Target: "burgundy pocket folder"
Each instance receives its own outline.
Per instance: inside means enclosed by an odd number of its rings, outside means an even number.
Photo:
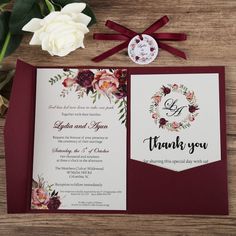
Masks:
[[[224,67],[177,67],[167,68],[127,68],[129,73],[128,84],[128,94],[127,98],[128,102],[127,145],[127,209],[122,213],[129,213],[152,214],[156,213],[165,214],[228,214],[227,171],[226,142],[225,101]],[[202,74],[215,73],[219,75],[219,102],[221,159],[214,162],[181,171],[176,171],[140,161],[134,159],[131,147],[132,130],[131,129],[133,100],[132,99],[132,90],[133,82],[136,78],[131,75],[168,74],[194,74],[192,73]],[[36,74],[37,68],[22,61],[18,60],[10,102],[10,106],[8,111],[5,128],[6,175],[7,187],[7,205],[8,213],[38,212],[30,210],[32,178],[32,165],[34,145],[35,98],[36,88]],[[112,213],[109,211],[67,210],[63,210],[63,212],[83,212]],[[61,212],[61,209],[53,212]],[[111,211],[117,213],[121,211]]]

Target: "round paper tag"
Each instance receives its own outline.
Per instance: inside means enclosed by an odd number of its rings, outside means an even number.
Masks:
[[[148,64],[150,63],[157,57],[158,53],[158,45],[156,41],[153,37],[150,36],[145,34],[140,35],[142,36],[138,35],[132,38],[128,46],[128,54],[132,61],[138,64]]]

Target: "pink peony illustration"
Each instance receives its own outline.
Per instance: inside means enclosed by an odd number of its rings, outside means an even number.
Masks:
[[[173,127],[171,128],[177,129],[181,126],[180,125],[179,123],[174,121],[171,125]]]
[[[31,203],[31,207],[34,209],[45,209],[54,210],[59,208],[61,204],[60,197],[56,191],[51,189],[52,185],[48,185],[45,181],[43,177],[38,176],[38,182],[34,180],[32,180],[32,184]]]
[[[153,96],[152,99],[154,99],[155,103],[158,104],[161,102],[161,96],[157,95]]]
[[[107,70],[102,70],[104,71],[99,71],[97,72],[93,81],[92,84],[94,88],[95,89],[102,94],[104,94],[108,96],[112,94],[113,93],[117,92],[117,90],[119,86],[119,82],[118,78],[114,76],[115,75],[111,73],[106,71]]]
[[[186,99],[189,101],[191,101],[192,100],[194,96],[194,92],[188,92],[186,95]]]
[[[173,90],[177,90],[178,89],[178,85],[177,84],[173,84],[172,87]]]
[[[153,113],[152,116],[153,119],[157,119],[157,113]]]
[[[35,188],[33,189],[32,190],[32,204],[40,208],[41,207],[43,207],[43,205],[47,205],[47,204],[49,200],[49,196],[47,192],[42,188]]]
[[[64,87],[69,87],[73,86],[76,82],[73,78],[68,78],[64,79],[64,81],[62,83]]]

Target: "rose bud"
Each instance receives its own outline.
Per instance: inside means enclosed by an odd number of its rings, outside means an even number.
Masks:
[[[153,119],[157,119],[157,114],[155,113],[153,113],[152,116]]]
[[[75,85],[76,81],[72,78],[66,78],[62,83],[64,87],[69,87],[73,86],[74,83]]]
[[[198,106],[190,105],[189,106],[189,112],[192,113],[193,113],[197,110],[199,110]]]
[[[127,90],[126,85],[122,85],[118,87],[117,91],[113,92],[113,94],[117,97],[115,98],[119,99],[123,98],[127,96]]]
[[[159,127],[163,127],[168,121],[164,118],[161,118],[159,122],[160,126],[159,124]]]
[[[173,84],[172,87],[175,91],[176,90],[178,89],[178,85],[177,84]]]
[[[163,86],[162,89],[164,93],[164,96],[170,93],[171,91],[171,89],[167,87]]]

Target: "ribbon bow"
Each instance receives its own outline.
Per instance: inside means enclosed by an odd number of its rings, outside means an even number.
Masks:
[[[140,34],[121,25],[115,22],[108,20],[107,21],[105,25],[109,28],[119,33],[120,34],[110,34],[98,33],[94,33],[93,38],[97,40],[111,40],[122,41],[126,41],[114,47],[92,59],[92,61],[97,62],[99,62],[105,59],[127,47],[131,39],[137,35],[139,35],[141,40],[142,38],[142,34],[146,34],[151,36],[152,37],[157,41],[159,48],[161,48],[176,56],[186,59],[186,56],[184,52],[165,43],[159,41],[165,40],[174,41],[183,41],[187,39],[187,38],[186,34],[182,33],[154,33],[154,32],[162,27],[166,24],[167,24],[169,20],[167,16],[164,16],[158,20]]]

